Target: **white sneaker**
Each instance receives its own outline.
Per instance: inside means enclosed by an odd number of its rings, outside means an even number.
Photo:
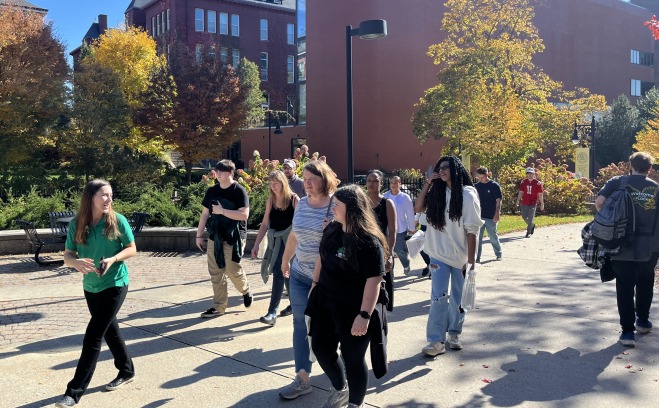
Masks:
[[[405,267],[404,269],[404,273],[405,275],[409,275],[411,271],[411,267],[407,266],[409,267]]]
[[[462,345],[457,334],[449,333],[447,342],[449,346],[452,350],[460,350],[462,349]]]
[[[445,353],[445,347],[444,342],[440,342],[439,341],[435,342],[431,342],[426,346],[422,349],[422,352],[427,355],[432,356],[436,356]]]

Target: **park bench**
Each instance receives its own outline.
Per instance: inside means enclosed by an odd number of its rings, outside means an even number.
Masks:
[[[67,237],[68,229],[68,223],[64,223],[58,220],[64,218],[70,218],[75,216],[75,213],[72,211],[64,211],[60,212],[49,212],[47,213],[49,220],[50,227],[52,232],[53,238],[59,240],[58,242],[65,242]]]
[[[150,216],[150,214],[141,212],[134,212],[131,217],[128,221],[131,227],[133,234],[135,235],[141,232],[144,225],[145,225],[146,221]]]
[[[42,239],[39,235],[33,223],[20,219],[14,221],[25,233],[28,240],[35,250],[35,262],[41,266],[47,266],[62,265],[64,260],[57,260],[45,261],[40,258],[40,250],[46,245],[63,243],[59,237],[53,237],[49,239]]]

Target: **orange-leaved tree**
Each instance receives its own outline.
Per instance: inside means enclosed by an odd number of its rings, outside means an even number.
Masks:
[[[239,79],[234,69],[230,66],[225,66],[219,58],[208,57],[198,61],[195,54],[182,44],[175,44],[170,52],[169,65],[177,90],[173,112],[174,125],[171,132],[166,137],[181,155],[184,162],[188,183],[191,182],[191,175],[193,164],[201,160],[212,158],[219,158],[224,151],[239,139],[238,130],[247,124],[246,88],[241,87]]]

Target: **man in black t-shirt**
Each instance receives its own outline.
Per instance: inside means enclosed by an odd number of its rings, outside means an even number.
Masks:
[[[502,260],[502,254],[501,245],[497,230],[497,224],[500,218],[500,211],[501,207],[502,193],[500,185],[488,177],[489,170],[485,167],[479,167],[476,171],[476,177],[479,182],[474,185],[478,193],[481,207],[481,219],[485,222],[480,231],[477,251],[476,262],[480,263],[482,248],[483,235],[486,229],[497,260]]]
[[[249,216],[249,198],[244,188],[232,179],[236,167],[231,160],[222,160],[215,166],[216,176],[219,183],[209,188],[206,193],[202,202],[203,208],[196,234],[196,245],[200,250],[204,251],[203,229],[209,229],[209,236],[207,248],[207,262],[214,293],[213,300],[213,306],[200,315],[205,318],[218,316],[224,313],[228,305],[228,297],[227,276],[236,288],[242,294],[245,307],[249,307],[253,299],[245,273],[240,264],[240,260],[243,254],[246,235],[246,222]]]
[[[635,347],[635,340],[634,329],[639,333],[650,333],[653,324],[649,321],[649,313],[653,295],[654,277],[654,269],[659,257],[659,253],[650,251],[648,259],[620,260],[629,258],[629,251],[635,255],[639,253],[638,248],[652,246],[653,234],[656,222],[657,204],[659,185],[647,177],[651,169],[653,159],[650,154],[643,152],[638,152],[630,155],[631,174],[628,178],[627,188],[631,195],[635,213],[635,234],[629,244],[623,244],[618,260],[614,255],[611,261],[611,266],[616,278],[616,289],[618,310],[622,329],[622,333],[619,340],[621,344],[631,347]],[[600,210],[607,197],[620,187],[620,177],[614,177],[602,188],[595,202],[596,210]]]

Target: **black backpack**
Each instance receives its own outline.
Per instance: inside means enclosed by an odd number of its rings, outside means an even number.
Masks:
[[[633,238],[635,233],[635,211],[631,196],[627,188],[629,177],[623,175],[620,179],[620,185],[605,201],[601,208],[594,217],[594,221],[591,227],[591,232],[596,242],[608,249],[614,249],[619,247],[625,240]]]

